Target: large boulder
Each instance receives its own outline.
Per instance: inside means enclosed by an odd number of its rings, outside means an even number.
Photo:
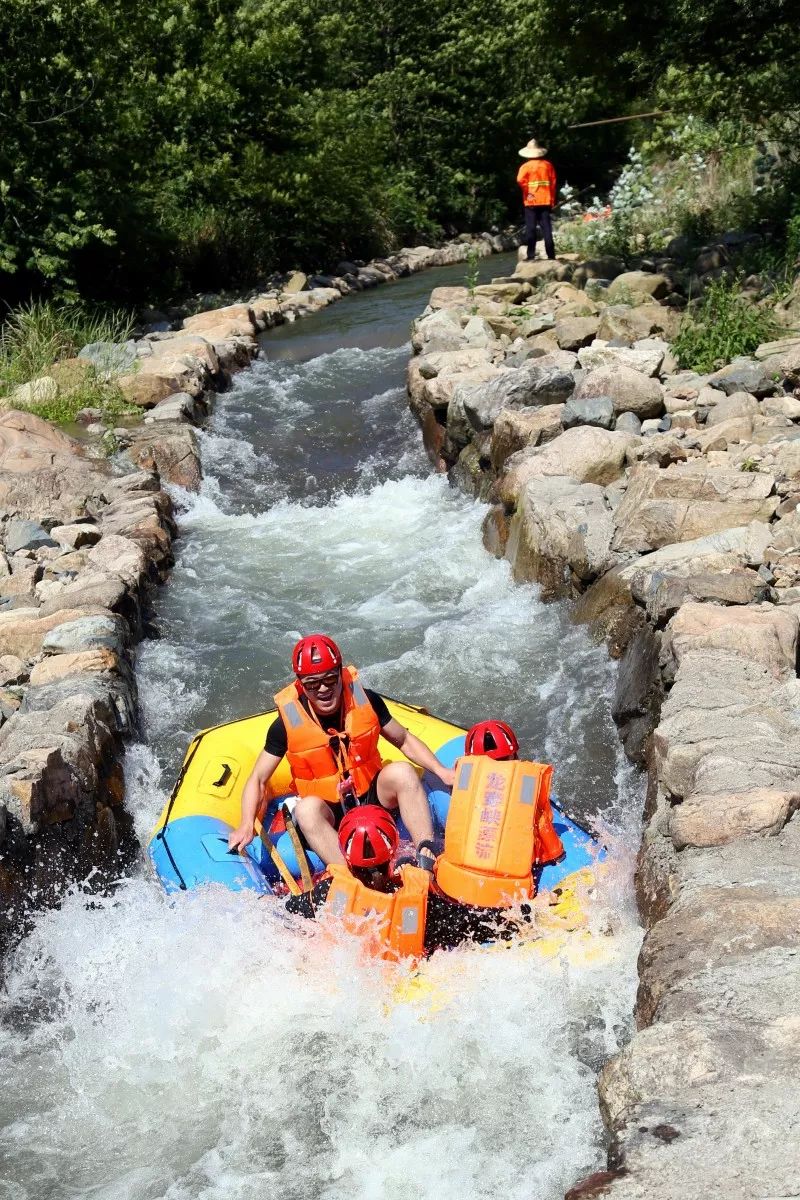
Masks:
[[[452,351],[462,349],[464,342],[460,313],[457,309],[441,308],[416,320],[412,332],[412,346],[417,352],[426,354],[441,351]]]
[[[663,335],[668,342],[677,335],[681,317],[672,309],[656,304],[644,304],[634,307],[627,305],[610,305],[604,309],[600,317],[597,333],[597,337],[606,341],[623,342],[629,345],[655,334]]]
[[[585,397],[580,397],[573,395],[565,404],[562,416],[562,423],[565,429],[578,425],[588,425],[610,430],[614,425],[614,405],[612,399],[605,395]]]
[[[722,396],[709,411],[705,424],[710,427],[731,420],[743,417],[752,418],[759,414],[759,404],[755,397],[746,392],[738,391]]]
[[[643,464],[633,470],[626,493],[615,514],[614,549],[618,551],[636,551],[641,553],[679,542],[686,542],[721,530],[734,528],[755,520],[769,522],[780,501],[774,494],[775,478],[769,474],[711,468],[702,459],[684,463],[677,463],[664,469]]]
[[[543,367],[534,360],[525,363],[519,368],[506,370],[493,380],[474,387],[461,389],[464,412],[476,430],[491,428],[502,408],[536,406],[563,403],[574,389],[574,379],[571,373],[556,367]]]
[[[624,303],[635,303],[642,300],[660,300],[667,296],[672,289],[669,281],[664,275],[635,270],[618,274],[609,287],[608,294],[609,302],[613,304]]]
[[[605,366],[617,367],[624,365],[653,378],[658,374],[669,348],[665,342],[655,338],[640,339],[631,346],[621,346],[596,338],[591,344],[580,349],[578,353],[581,367],[587,370]]]
[[[555,331],[556,339],[560,348],[566,350],[576,350],[591,343],[597,334],[599,322],[597,316],[571,316],[557,319],[555,325]]]
[[[622,474],[627,449],[635,439],[629,435],[586,426],[580,426],[566,431],[557,438],[543,446],[524,450],[514,455],[508,460],[504,474],[498,482],[499,497],[506,503],[515,504],[523,489],[531,479],[554,476],[566,476],[583,483],[594,483],[603,486],[612,482]]]
[[[632,412],[641,420],[660,416],[664,410],[664,395],[661,385],[655,380],[624,364],[599,366],[589,371],[577,386],[575,394],[577,400],[606,395],[611,398],[615,413]]]
[[[499,413],[492,430],[491,451],[491,462],[494,471],[500,471],[509,457],[520,450],[552,440],[562,432],[563,405],[547,405],[539,408],[525,409],[504,408]]]
[[[691,651],[711,649],[729,651],[763,665],[774,679],[794,679],[797,659],[798,619],[797,614],[770,604],[755,606],[721,606],[690,601],[683,605],[668,624],[661,654],[672,675]]]
[[[540,582],[547,597],[569,595],[575,586],[581,586],[607,571],[615,562],[609,548],[612,531],[611,511],[602,488],[594,484],[580,483],[572,477],[533,478],[521,492],[506,551],[516,576]]]
[[[777,390],[778,384],[763,362],[742,355],[736,358],[729,364],[709,377],[708,381],[711,386],[724,392],[729,395],[739,392],[747,392],[759,398],[773,393]]]

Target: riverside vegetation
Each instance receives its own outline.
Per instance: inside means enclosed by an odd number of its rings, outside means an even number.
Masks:
[[[562,180],[603,191],[617,170],[629,126],[571,130],[580,121],[654,108],[671,110],[652,138],[646,123],[635,140],[670,159],[669,135],[690,113],[711,123],[698,150],[704,154],[762,139],[772,147],[791,147],[797,140],[795,13],[786,0],[766,0],[755,12],[749,0],[658,0],[654,3],[535,0],[528,4],[398,0],[342,0],[154,0],[143,8],[121,0],[6,0],[0,11],[0,37],[6,48],[0,95],[0,294],[11,304],[42,293],[81,295],[86,299],[137,302],[209,288],[248,286],[272,269],[296,263],[318,270],[350,256],[371,257],[456,229],[483,229],[517,211],[513,152],[530,129],[552,146]],[[781,150],[781,171],[791,167]]]

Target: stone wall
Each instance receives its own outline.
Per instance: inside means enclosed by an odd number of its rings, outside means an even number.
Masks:
[[[800,683],[797,678],[800,560],[800,340],[794,332],[707,376],[679,370],[670,348],[685,300],[686,275],[675,261],[648,262],[634,272],[611,260],[584,264],[566,255],[556,262],[520,263],[516,275],[477,289],[437,289],[415,328],[408,391],[433,461],[457,483],[493,503],[484,527],[487,546],[509,559],[518,578],[539,581],[546,597],[573,597],[576,620],[586,621],[620,661],[613,713],[629,756],[647,768],[649,787],[635,888],[646,933],[640,959],[636,1036],[600,1075],[600,1101],[610,1136],[609,1169],[577,1185],[568,1195],[627,1199],[792,1196],[800,1179],[797,992],[800,927],[800,770]]]

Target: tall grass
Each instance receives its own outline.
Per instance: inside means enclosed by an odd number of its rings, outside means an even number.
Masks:
[[[778,336],[779,328],[771,311],[753,304],[752,300],[742,294],[740,281],[722,277],[708,285],[702,296],[685,314],[679,331],[672,344],[673,350],[681,366],[703,373],[713,372],[737,356],[750,354],[762,343]]]
[[[134,323],[131,315],[123,310],[96,310],[79,303],[66,303],[38,300],[10,311],[0,333],[0,387],[6,393],[14,387],[44,374],[53,363],[75,356],[83,346],[97,341],[120,342],[130,337]]]
[[[22,384],[46,375],[55,363],[75,357],[81,348],[92,342],[123,342],[131,335],[134,323],[130,314],[122,310],[96,310],[80,303],[38,300],[10,311],[0,333],[0,397],[10,397],[14,407],[22,408],[59,423],[70,423],[81,408],[91,407],[101,409],[105,416],[114,417],[138,410],[126,404],[120,390],[111,382],[99,378],[90,367],[83,373],[76,373],[71,384],[61,386],[56,397],[23,404],[14,401],[13,391]]]

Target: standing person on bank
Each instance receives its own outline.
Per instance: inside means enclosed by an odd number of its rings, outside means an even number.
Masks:
[[[284,756],[288,758],[294,790],[299,797],[293,815],[309,846],[327,865],[345,862],[336,833],[346,811],[361,804],[376,804],[393,813],[398,812],[415,843],[419,867],[432,871],[435,855],[433,822],[425,789],[412,763],[435,774],[446,786],[452,787],[456,773],[439,762],[431,750],[391,715],[382,697],[361,685],[356,668],[344,665],[339,647],[326,635],[315,634],[303,638],[295,645],[291,661],[297,679],[274,697],[279,714],[268,730],[265,747],[259,755],[243,790],[240,826],[229,835],[229,849],[244,849],[254,837],[254,822],[266,785]],[[383,762],[377,745],[381,736],[400,750],[409,761]]]
[[[556,174],[553,165],[547,158],[547,149],[539,146],[535,139],[531,139],[518,153],[525,160],[517,175],[517,182],[522,191],[525,220],[527,255],[528,262],[536,258],[537,227],[541,229],[547,257],[552,260],[556,258],[552,229],[552,212],[556,199]]]

